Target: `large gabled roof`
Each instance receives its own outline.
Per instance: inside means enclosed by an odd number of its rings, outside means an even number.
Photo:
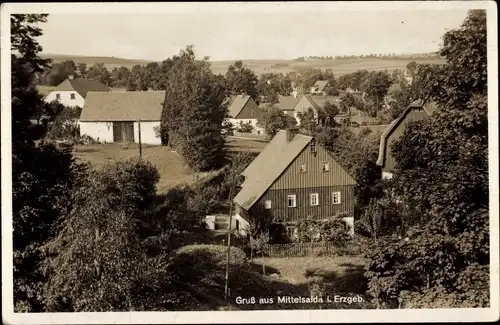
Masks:
[[[438,107],[433,103],[425,103],[421,100],[416,100],[410,104],[407,108],[399,117],[389,124],[387,128],[382,132],[377,163],[378,166],[384,166],[385,161],[385,157],[387,150],[387,142],[389,137],[392,133],[401,123],[405,119],[409,112],[415,109],[422,109],[429,117]]]
[[[69,91],[74,90],[84,98],[86,98],[88,92],[110,92],[110,88],[103,84],[97,80],[93,79],[66,79],[53,90],[58,91]]]
[[[237,95],[230,99],[230,103],[228,109],[229,114],[231,118],[236,118],[251,99],[251,97],[247,95]]]
[[[281,96],[281,94],[278,98],[278,103],[274,105],[277,108],[283,111],[293,111],[295,107],[299,100],[300,99],[293,96]]]
[[[139,120],[148,121],[160,121],[163,107],[163,103],[165,99],[165,91],[131,91],[127,92],[89,92],[86,99],[80,118],[81,122],[100,121],[135,121]]]
[[[280,130],[266,147],[242,173],[245,178],[242,188],[238,195],[234,198],[234,202],[243,208],[247,210],[251,208],[275,181],[288,167],[311,141],[314,138],[300,134],[296,134],[291,141],[287,141],[287,134],[285,130]]]
[[[305,99],[310,103],[311,107],[312,108],[317,111],[321,109],[321,108],[311,95],[303,95],[303,98],[307,98]],[[295,110],[297,110],[297,106],[296,104]]]

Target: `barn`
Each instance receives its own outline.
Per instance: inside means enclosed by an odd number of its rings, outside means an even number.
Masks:
[[[139,130],[140,128],[141,143],[157,145],[161,144],[160,138],[156,136],[155,129],[159,128],[165,92],[163,91],[149,91],[145,92],[88,92],[85,103],[79,120],[80,134],[89,136],[98,141],[107,143],[114,142],[139,142]]]

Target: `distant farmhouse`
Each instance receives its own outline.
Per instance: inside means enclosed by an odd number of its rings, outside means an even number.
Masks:
[[[252,134],[263,134],[264,130],[257,126],[257,121],[266,113],[264,109],[260,108],[254,100],[250,96],[246,95],[238,95],[231,99],[228,109],[229,113],[229,117],[228,122],[232,124],[234,128],[238,128],[243,124],[248,124],[252,126]]]
[[[381,136],[379,151],[379,156],[376,164],[382,168],[382,178],[387,179],[392,178],[396,162],[392,154],[391,145],[402,136],[405,128],[408,123],[422,120],[433,114],[437,107],[432,103],[424,104],[422,100],[417,100],[409,105],[409,107],[395,120],[385,129]]]
[[[80,131],[80,135],[87,135],[101,142],[139,142],[139,122],[140,120],[141,142],[147,144],[161,144],[161,140],[156,136],[154,127],[160,127],[160,122],[162,110],[162,104],[165,99],[165,91],[151,91],[143,92],[136,91],[132,92],[88,92],[79,121]]]
[[[278,103],[274,105],[277,108],[287,115],[294,116],[294,111],[297,104],[299,100],[297,97],[293,96],[281,96],[281,94],[278,98]]]
[[[309,218],[317,220],[324,220],[341,215],[348,215],[343,218],[353,233],[354,193],[355,181],[313,137],[298,134],[296,130],[281,130],[266,147],[244,171],[242,175],[244,179],[241,190],[234,198],[236,217],[243,226],[253,219],[266,218],[286,226],[290,239],[293,240],[296,228],[293,224],[302,219]]]
[[[77,106],[83,108],[85,101],[88,92],[110,92],[110,88],[109,88],[97,80],[93,79],[74,79],[73,76],[69,76],[69,78],[64,81],[46,96],[44,100],[47,102],[57,101],[66,106],[73,107]]]
[[[314,117],[317,121],[318,117],[318,113],[321,109],[321,108],[312,97],[311,95],[303,95],[300,99],[296,105],[294,109],[294,116],[297,120],[297,124],[300,124],[299,113],[305,113],[310,109],[312,109],[314,113]]]
[[[318,80],[310,89],[310,94],[315,95],[326,95],[326,88],[328,84],[328,81],[324,80]]]
[[[276,104],[274,106],[288,115],[293,116],[296,120],[298,125],[300,124],[299,113],[303,113],[307,112],[310,108],[313,110],[315,118],[318,119],[318,111],[322,109],[327,102],[329,102],[336,105],[340,105],[340,101],[339,97],[316,96],[308,95],[304,95],[298,98],[291,96],[279,96],[279,102]],[[343,116],[339,116],[339,118]]]

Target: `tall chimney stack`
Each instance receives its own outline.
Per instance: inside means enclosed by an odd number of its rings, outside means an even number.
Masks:
[[[296,127],[291,127],[287,129],[286,130],[286,140],[287,142],[291,142],[295,136],[298,132],[298,128]]]

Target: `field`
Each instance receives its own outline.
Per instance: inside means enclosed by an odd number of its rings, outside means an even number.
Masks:
[[[336,76],[353,72],[362,69],[373,71],[386,69],[390,71],[395,69],[404,68],[411,60],[374,58],[372,59],[354,59],[332,60],[312,60],[301,62],[290,60],[242,60],[245,65],[259,75],[268,72],[285,73],[308,67],[324,69],[331,69]],[[76,63],[85,63],[89,66],[99,62],[104,64],[109,69],[116,67],[124,66],[130,68],[137,64],[144,65],[154,61],[107,57],[79,56],[74,55],[52,54],[46,54],[42,57],[53,59],[54,64],[66,60],[72,60]],[[215,74],[225,74],[229,65],[233,64],[235,60],[226,60],[224,61],[212,61],[212,69]],[[419,63],[443,63],[443,60],[432,59],[430,60],[413,60]]]
[[[366,261],[362,258],[355,256],[272,258],[260,258],[248,260],[244,251],[240,248],[234,247],[231,251],[231,267],[229,277],[229,299],[224,301],[226,246],[222,243],[200,241],[195,245],[191,244],[183,245],[171,254],[184,290],[184,295],[196,298],[178,310],[255,310],[302,309],[357,309],[374,307],[367,294],[367,281],[364,275]],[[321,297],[322,301],[314,301],[302,303],[286,301],[286,297]],[[335,301],[335,296],[358,298],[350,303],[345,301]]]
[[[91,56],[68,55],[64,54],[46,54],[42,54],[40,57],[50,59],[55,63],[59,63],[68,60],[73,60],[76,64],[80,63],[84,63],[90,66],[96,63],[104,63],[106,67],[110,70],[115,67],[120,68],[118,67],[124,66],[130,68],[137,64],[141,65],[145,65],[153,61],[148,60],[134,59],[129,59],[113,57]]]
[[[142,154],[144,159],[151,162],[158,169],[160,176],[160,180],[157,187],[159,194],[167,192],[171,188],[179,184],[193,182],[196,178],[196,173],[192,172],[188,166],[183,161],[179,154],[171,151],[163,146],[142,145]],[[76,146],[74,154],[78,161],[89,162],[96,168],[101,168],[105,163],[139,156],[139,148],[138,144],[126,144],[111,143],[107,144],[92,144]],[[231,152],[248,152],[259,153],[264,147],[267,142],[232,138],[229,138],[227,144],[227,150]]]

